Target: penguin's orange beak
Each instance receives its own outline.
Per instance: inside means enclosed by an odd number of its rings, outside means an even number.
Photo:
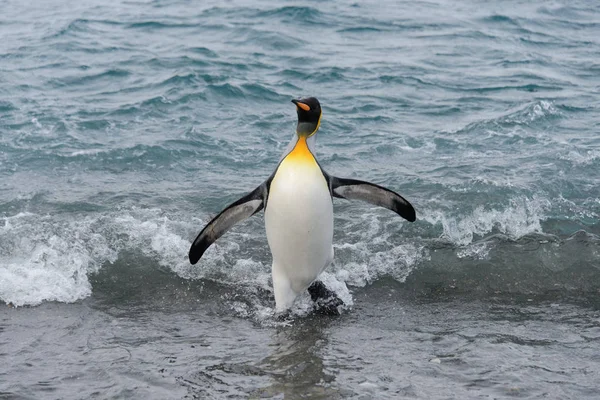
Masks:
[[[294,100],[291,101],[299,108],[305,111],[310,111],[310,107],[306,104],[294,99]]]

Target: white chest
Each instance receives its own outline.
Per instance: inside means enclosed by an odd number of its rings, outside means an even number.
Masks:
[[[273,261],[294,273],[304,270],[308,275],[314,279],[330,261],[333,232],[333,205],[327,183],[318,165],[314,162],[289,162],[285,159],[280,166],[271,184],[265,214],[265,225],[269,244],[273,257]]]

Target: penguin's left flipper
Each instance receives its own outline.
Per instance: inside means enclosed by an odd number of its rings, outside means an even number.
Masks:
[[[248,194],[227,207],[207,224],[195,239],[189,251],[189,259],[192,264],[196,264],[208,247],[213,243],[235,224],[248,218],[263,209],[266,201],[268,190],[267,185],[267,181]]]
[[[336,293],[329,289],[320,281],[315,281],[309,286],[308,291],[315,305],[315,309],[317,313],[325,315],[340,315],[340,307],[344,306],[344,302],[336,295]]]
[[[393,211],[410,222],[416,221],[416,213],[412,205],[405,199],[397,193],[384,187],[369,182],[352,179],[334,177],[324,173],[330,186],[332,195],[339,198],[362,200],[372,204],[384,207]]]

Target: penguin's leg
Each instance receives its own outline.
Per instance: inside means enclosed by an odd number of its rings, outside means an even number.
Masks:
[[[315,309],[317,313],[325,315],[340,315],[339,307],[344,305],[343,301],[331,290],[327,288],[323,282],[316,280],[309,286],[308,291],[315,305]]]
[[[273,261],[272,268],[272,277],[276,308],[276,313],[282,313],[290,308],[298,295],[299,294],[292,289],[292,284],[282,268]]]

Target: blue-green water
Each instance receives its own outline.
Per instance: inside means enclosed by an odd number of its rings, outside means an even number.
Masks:
[[[58,0],[33,3],[10,1],[0,3],[0,301],[0,397],[13,398],[399,398],[597,398],[599,377],[600,286],[600,8],[595,2],[405,2],[271,2],[263,1],[195,2],[172,0],[113,2]],[[253,189],[272,173],[296,126],[292,97],[318,96],[324,111],[318,138],[318,160],[330,174],[373,181],[403,194],[417,209],[417,222],[410,224],[386,210],[360,203],[335,200],[335,260],[323,278],[350,298],[350,306],[339,319],[325,319],[311,314],[309,297],[300,299],[288,324],[273,319],[269,253],[261,214],[236,227],[216,243],[195,267],[186,260],[190,243],[205,223],[229,203]]]

